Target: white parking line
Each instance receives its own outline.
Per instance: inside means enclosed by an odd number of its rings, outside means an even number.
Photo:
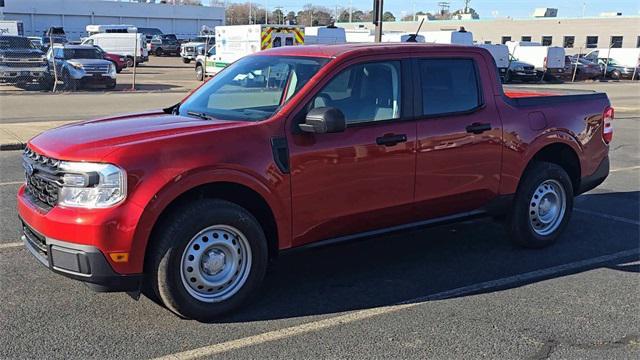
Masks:
[[[7,249],[20,247],[24,246],[23,243],[24,242],[13,242],[9,243],[0,243],[0,249]]]
[[[427,301],[440,300],[448,298],[471,294],[512,285],[516,285],[530,280],[541,279],[579,269],[626,258],[638,254],[638,250],[634,249],[570,263],[526,273],[458,288],[410,300],[394,305],[357,311],[333,317],[268,332],[256,335],[220,343],[191,350],[167,355],[157,358],[162,360],[175,359],[184,360],[211,356],[246,347],[253,346],[290,337],[319,331],[331,327],[350,323],[385,314],[395,312],[417,306]]]
[[[594,211],[577,208],[574,208],[574,211],[590,215],[607,219],[621,222],[634,225],[640,225],[640,221],[635,220],[623,217],[616,216],[602,213]]]
[[[615,169],[611,169],[610,172],[615,172],[628,171],[633,170],[640,169],[640,166],[630,166],[632,167],[619,168]]]
[[[26,181],[23,180],[23,181],[4,182],[0,182],[0,186],[13,185],[17,185],[22,184]]]

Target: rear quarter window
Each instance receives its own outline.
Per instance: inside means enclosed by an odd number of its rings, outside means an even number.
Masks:
[[[478,88],[478,78],[474,61],[471,59],[421,59],[419,63],[421,81],[422,99],[422,111],[423,115],[434,115],[465,112],[478,108],[481,104],[481,97]]]

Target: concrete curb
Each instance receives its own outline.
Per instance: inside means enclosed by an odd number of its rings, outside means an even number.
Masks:
[[[11,143],[7,144],[0,144],[0,151],[8,151],[23,150],[26,146],[26,144],[24,143]]]

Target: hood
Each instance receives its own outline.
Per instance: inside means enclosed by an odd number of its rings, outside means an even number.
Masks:
[[[101,59],[68,59],[70,60],[66,60],[70,63],[74,63],[84,65],[107,65],[111,64],[111,62],[107,60]]]
[[[33,150],[50,157],[62,160],[83,161],[99,161],[115,150],[134,143],[156,140],[163,138],[197,131],[214,130],[245,125],[251,123],[245,122],[214,120],[203,120],[195,118],[171,115],[158,111],[92,120],[66,125],[43,132],[30,140],[29,145]]]
[[[0,49],[0,55],[10,58],[40,58],[44,56],[44,54],[41,50],[37,49]]]
[[[533,67],[533,65],[528,63],[516,60],[512,60],[510,64],[510,68],[513,68],[519,66],[529,66]]]
[[[204,42],[186,42],[188,43],[183,43],[180,45],[185,47],[188,46],[196,47],[197,46],[204,45]]]

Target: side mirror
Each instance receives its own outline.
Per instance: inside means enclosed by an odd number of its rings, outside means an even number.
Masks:
[[[345,131],[346,127],[346,123],[344,115],[339,109],[331,107],[318,107],[320,108],[315,108],[309,111],[305,118],[305,122],[299,125],[300,131],[312,133],[336,133]]]

